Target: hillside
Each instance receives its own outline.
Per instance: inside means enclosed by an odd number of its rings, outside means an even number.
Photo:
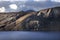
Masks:
[[[43,10],[42,12],[42,10],[38,11],[37,12],[32,10],[28,10],[24,12],[25,11],[16,12],[12,12],[4,13],[0,13],[0,30],[3,31],[22,31],[20,30],[25,31],[60,31],[60,18],[59,20],[60,16],[60,10],[59,12],[60,8],[55,8],[51,9],[51,10],[48,15],[44,14],[49,11],[47,11],[48,9],[47,10]],[[41,11],[41,15],[40,13]],[[54,14],[54,12],[55,12],[55,13]]]

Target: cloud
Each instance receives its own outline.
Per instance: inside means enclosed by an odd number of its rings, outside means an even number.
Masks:
[[[5,12],[5,7],[1,7],[0,10],[0,12]]]
[[[50,0],[53,2],[60,2],[60,0]]]
[[[42,1],[43,2],[48,0],[33,0],[37,2]]]
[[[51,2],[51,0],[49,0],[49,2],[42,0],[38,0],[38,2],[35,1],[37,0],[33,1],[35,0],[29,0],[31,1],[25,0],[26,1],[23,0],[21,1],[12,1],[14,2],[6,1],[1,1],[0,4],[0,8],[3,7],[5,8],[5,12],[17,12],[22,10],[27,11],[25,10],[30,10],[30,9],[39,11],[41,9],[48,8],[49,6],[49,8],[53,6],[54,7],[59,6],[60,4],[60,3],[56,2]],[[43,1],[44,1],[44,2],[43,3]]]
[[[11,7],[9,8],[16,10],[17,9],[17,5],[16,4],[12,4],[8,6]]]
[[[1,1],[12,1],[10,2],[19,1],[29,1],[27,0],[0,0]]]

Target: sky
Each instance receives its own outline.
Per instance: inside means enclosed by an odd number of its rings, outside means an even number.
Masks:
[[[18,12],[22,10],[24,11],[29,10],[33,10],[38,11],[42,9],[49,8],[53,7],[60,6],[60,0],[0,0],[0,12]]]

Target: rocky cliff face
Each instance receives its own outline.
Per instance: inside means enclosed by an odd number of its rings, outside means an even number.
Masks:
[[[44,14],[48,12],[48,9],[42,10],[37,12],[32,10],[29,10],[25,12],[24,11],[18,12],[14,12],[4,13],[0,13],[0,30],[3,31],[14,31],[12,30],[16,31],[14,30],[19,31],[19,30],[30,31],[60,31],[60,10],[59,12],[60,8],[60,7],[56,7],[58,8],[52,8],[47,17],[46,18],[46,14]],[[41,15],[40,13],[41,11]],[[42,14],[43,14],[43,15],[42,16]],[[44,15],[45,15],[45,16],[44,17]],[[17,25],[17,23],[18,23],[18,24]]]

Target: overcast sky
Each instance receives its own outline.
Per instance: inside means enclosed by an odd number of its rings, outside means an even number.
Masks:
[[[25,11],[28,10],[33,10],[37,11],[40,10],[44,8],[48,8],[58,6],[60,6],[60,0],[18,0],[20,1],[16,0],[15,1],[13,0],[8,1],[10,0],[5,1],[7,0],[0,0],[0,11],[3,10],[5,12],[15,12],[23,10]]]

